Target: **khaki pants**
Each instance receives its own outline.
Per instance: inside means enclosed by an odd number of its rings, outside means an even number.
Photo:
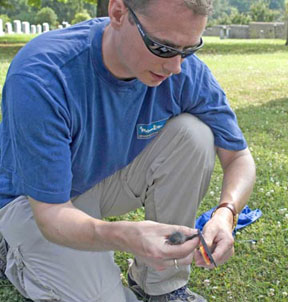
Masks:
[[[193,228],[195,221],[196,211],[208,187],[215,160],[214,138],[210,129],[196,118],[188,114],[183,114],[170,120],[158,135],[132,163],[83,194],[72,200],[75,206],[94,217],[101,218],[123,214],[140,207],[145,206],[145,218],[163,223],[185,225]],[[119,269],[114,262],[112,252],[92,252],[80,251],[57,245],[46,240],[42,235],[36,225],[27,197],[21,196],[0,210],[0,230],[10,247],[7,257],[7,264],[6,275],[22,295],[35,301],[88,302],[137,302],[136,298],[130,290],[122,286]],[[131,273],[136,282],[149,294],[158,295],[172,291],[186,284],[190,274],[190,267],[173,268],[158,272],[143,264],[139,259],[135,259],[131,269]]]

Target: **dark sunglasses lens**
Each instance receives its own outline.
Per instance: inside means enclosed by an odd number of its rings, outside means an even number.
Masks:
[[[146,45],[148,48],[154,55],[165,58],[170,58],[175,56],[179,54],[175,51],[165,48],[163,50],[163,47],[157,45],[157,46],[153,43],[154,44],[149,44],[147,43]]]
[[[166,58],[170,58],[174,57],[178,55],[181,55],[182,58],[185,58],[195,53],[195,51],[183,52],[182,53],[171,50],[167,51],[168,52],[156,51],[156,52],[152,49],[150,50],[156,55],[160,57]]]
[[[159,44],[156,42],[155,42],[146,36],[144,39],[144,41],[147,47],[154,55],[164,58],[170,58],[174,57],[178,55],[181,55],[182,58],[185,58],[195,53],[198,49],[202,47],[203,44],[202,44],[195,48],[189,49],[183,52],[178,51],[163,45]]]
[[[173,51],[166,51],[164,52],[160,50],[150,49],[152,53],[160,57],[165,58],[169,58],[174,57],[178,55],[178,53]]]
[[[185,58],[193,54],[196,50],[191,50],[182,52],[178,52],[175,50],[166,48],[160,47],[159,46],[155,47],[156,45],[154,44],[147,43],[147,46],[150,51],[154,54],[160,57],[165,58],[170,58],[174,57],[178,55],[181,55],[182,58]]]

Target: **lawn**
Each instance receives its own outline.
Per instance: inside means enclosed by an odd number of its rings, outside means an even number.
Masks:
[[[257,179],[254,191],[249,201],[250,209],[261,209],[263,215],[258,221],[237,233],[235,239],[235,255],[227,264],[210,271],[192,266],[192,271],[190,283],[192,289],[207,297],[209,301],[224,302],[228,301],[241,302],[270,301],[281,302],[288,301],[288,151],[288,47],[284,47],[284,40],[221,40],[217,38],[205,38],[205,48],[199,52],[199,56],[207,63],[226,92],[232,107],[236,111],[240,125],[246,137],[257,166]],[[0,36],[0,87],[2,91],[4,80],[10,61],[24,42],[16,39],[6,39],[5,43]],[[217,163],[209,190],[199,210],[199,215],[217,204],[220,194],[222,174],[219,163]],[[0,281],[0,301],[11,302],[22,302],[21,298],[7,281]],[[116,261],[120,266],[125,277],[128,266],[127,259],[132,255],[116,252]],[[140,209],[121,217],[121,219],[138,220],[143,219],[143,211]]]

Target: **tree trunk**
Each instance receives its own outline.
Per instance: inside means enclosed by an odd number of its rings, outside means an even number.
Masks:
[[[285,45],[288,46],[288,0],[285,0],[285,15],[286,19],[285,17],[286,21],[286,41]]]
[[[108,6],[109,0],[98,0],[97,3],[97,17],[109,16],[108,15]]]
[[[286,23],[286,41],[285,45],[288,46],[288,18],[287,16]]]

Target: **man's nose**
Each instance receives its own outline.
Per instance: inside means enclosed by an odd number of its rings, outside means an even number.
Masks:
[[[171,58],[168,58],[164,64],[163,63],[163,68],[167,74],[168,73],[177,74],[181,72],[181,65],[184,59],[179,55],[176,56]]]

